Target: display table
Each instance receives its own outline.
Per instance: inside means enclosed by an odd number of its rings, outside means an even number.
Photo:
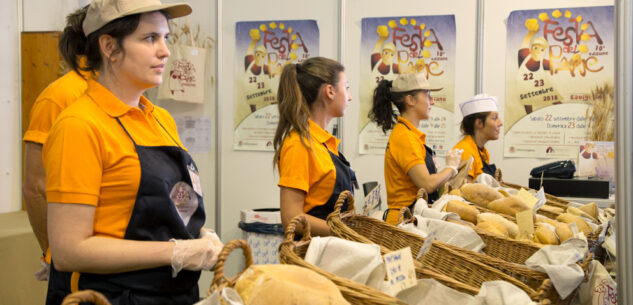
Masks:
[[[33,275],[40,267],[41,250],[30,226],[27,215],[25,211],[19,211],[10,213],[0,214],[0,264],[1,268],[0,275],[0,304],[7,304],[23,305],[40,304],[44,304],[46,295],[46,291],[48,282],[40,282],[35,279]]]

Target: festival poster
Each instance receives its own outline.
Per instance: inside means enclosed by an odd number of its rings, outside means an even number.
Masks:
[[[399,73],[411,73],[420,72],[425,73],[427,78],[432,85],[442,87],[442,90],[430,93],[436,104],[432,107],[430,119],[420,122],[419,129],[426,134],[427,145],[433,148],[438,155],[444,155],[455,143],[453,136],[454,121],[453,117],[454,107],[454,84],[456,31],[454,15],[443,15],[439,16],[421,16],[362,18],[360,80],[359,154],[384,154],[390,132],[384,133],[368,116],[372,107],[373,90],[382,79],[394,80]]]
[[[315,20],[275,20],[271,21],[259,21],[237,22],[236,28],[235,73],[234,132],[233,148],[237,150],[266,151],[273,151],[272,143],[277,125],[279,115],[276,101],[280,75],[286,64],[301,62],[310,57],[318,56],[319,46],[319,30]]]
[[[590,135],[597,133],[603,128],[613,128],[614,50],[614,6],[601,6],[513,11],[508,18],[507,27],[505,124],[504,157],[559,158],[576,159],[579,142],[590,139]]]

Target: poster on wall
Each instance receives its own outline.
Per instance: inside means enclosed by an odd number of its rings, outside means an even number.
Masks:
[[[368,116],[372,107],[373,91],[382,79],[393,80],[398,74],[422,72],[433,86],[438,86],[444,89],[431,93],[435,104],[432,108],[430,118],[420,122],[418,128],[426,134],[426,143],[442,156],[455,144],[453,139],[454,83],[456,30],[454,15],[443,15],[439,16],[422,16],[362,18],[360,83],[359,154],[384,154],[390,132],[384,133]]]
[[[319,46],[319,30],[315,20],[275,20],[271,21],[259,21],[237,22],[236,27],[235,73],[234,130],[233,149],[238,150],[263,151],[273,151],[272,143],[278,120],[277,93],[280,75],[286,64],[301,62],[310,57],[318,56]]]
[[[579,142],[591,139],[592,134],[605,132],[613,135],[613,97],[614,75],[614,6],[603,6],[512,11],[507,22],[506,79],[504,157],[559,158],[576,159]]]

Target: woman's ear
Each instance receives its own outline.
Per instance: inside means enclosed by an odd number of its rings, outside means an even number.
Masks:
[[[324,93],[328,101],[331,100],[333,100],[335,95],[335,91],[336,91],[333,85],[329,84],[325,84],[323,87]]]
[[[411,94],[407,94],[404,99],[405,104],[410,107],[415,106],[416,102],[415,96]]]
[[[478,118],[476,120],[475,118],[474,125],[475,129],[482,129],[484,127],[484,123],[485,117],[484,119]]]
[[[112,62],[116,61],[112,56],[118,48],[118,44],[116,40],[111,36],[106,34],[102,35],[98,38],[98,39],[100,50],[105,58]]]

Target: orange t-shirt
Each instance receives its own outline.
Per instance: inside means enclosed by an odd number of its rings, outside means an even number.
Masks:
[[[489,154],[486,148],[484,147],[480,155],[478,148],[473,138],[469,135],[465,135],[462,140],[461,140],[455,145],[454,150],[455,148],[464,149],[461,158],[462,160],[466,160],[472,156],[473,158],[473,163],[471,168],[469,171],[469,176],[476,180],[477,176],[483,173],[483,167],[482,156],[484,162],[489,163]]]
[[[91,76],[88,74],[79,74],[72,70],[53,82],[39,95],[30,111],[30,120],[28,128],[23,137],[23,141],[33,142],[43,144],[46,140],[48,133],[56,119],[63,110],[76,101],[78,97],[84,93],[87,87],[87,79]]]
[[[145,110],[126,105],[98,82],[90,79],[86,93],[60,115],[50,132],[43,150],[43,157],[47,175],[47,201],[56,203],[83,204],[95,206],[94,235],[118,238],[123,238],[135,204],[141,173],[139,160],[134,144],[115,118],[119,118],[136,143],[143,146],[182,146],[178,137],[176,123],[167,111],[154,105],[142,96],[140,101]],[[166,128],[164,130],[158,122]]]
[[[389,138],[388,145],[385,153],[384,170],[385,179],[387,194],[387,202],[390,209],[399,209],[406,206],[410,206],[416,199],[418,188],[414,183],[408,174],[409,170],[416,165],[421,164],[425,165],[426,150],[425,149],[425,134],[419,130],[406,119],[399,116]],[[387,222],[395,224],[398,213],[389,213]]]
[[[306,196],[303,210],[306,212],[317,206],[325,204],[333,193],[336,179],[336,170],[328,150],[338,156],[338,145],[340,141],[319,126],[311,120],[309,120],[309,130],[311,137],[309,144],[311,145],[312,151],[301,143],[299,135],[296,131],[292,131],[282,144],[279,163],[279,170],[280,178],[277,186],[292,188],[301,190],[305,192]],[[329,148],[327,150],[323,143]]]

